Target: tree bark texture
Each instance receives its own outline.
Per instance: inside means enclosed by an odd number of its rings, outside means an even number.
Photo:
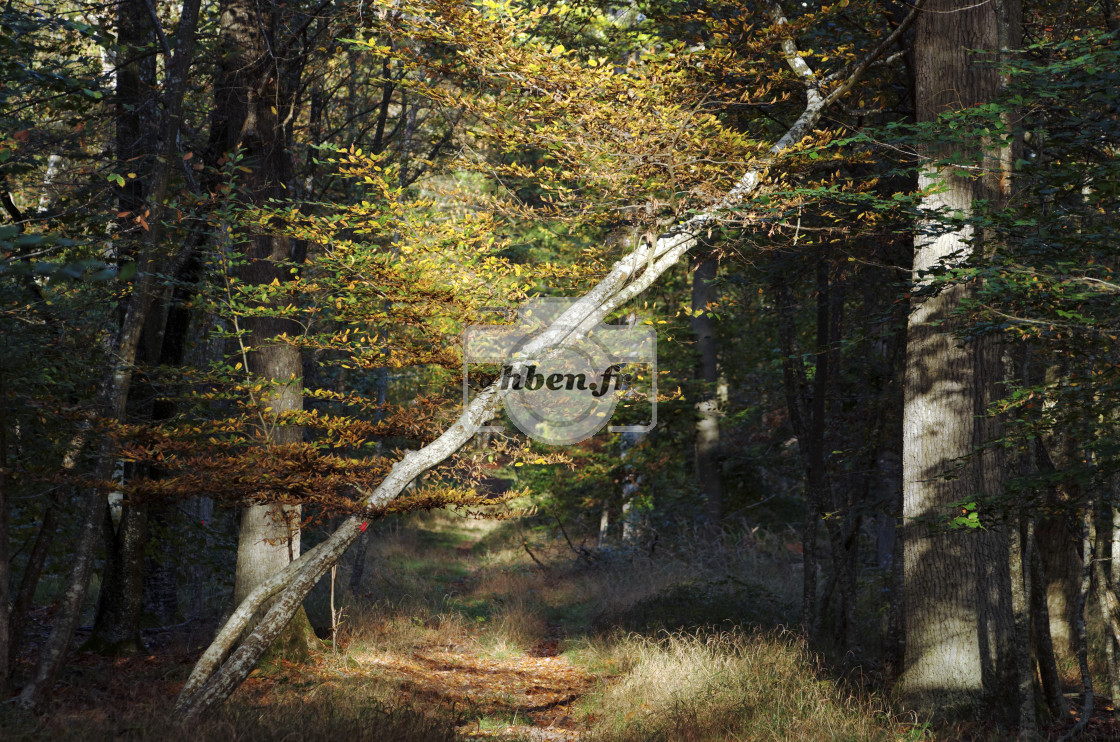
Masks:
[[[220,74],[216,87],[216,112],[211,135],[216,154],[241,157],[241,164],[249,170],[242,183],[248,201],[262,206],[271,199],[284,199],[292,176],[289,133],[280,119],[280,111],[287,111],[291,92],[286,87],[290,70],[277,68],[270,51],[276,48],[276,7],[247,0],[227,0],[221,4]],[[243,327],[249,373],[270,382],[267,397],[256,400],[262,411],[262,442],[267,446],[302,442],[302,428],[284,424],[283,415],[303,409],[301,349],[279,339],[281,335],[299,336],[300,328],[295,322],[275,316],[247,317]],[[255,588],[300,555],[299,505],[262,504],[245,507],[241,515],[234,599],[238,604]],[[252,234],[238,236],[245,254],[240,276],[247,285],[283,284],[291,280],[290,264],[299,259],[290,240],[284,235]],[[292,626],[304,635],[304,645],[312,636],[305,618]]]
[[[898,690],[911,706],[934,713],[974,716],[986,711],[1006,717],[1017,708],[1007,533],[1001,528],[945,530],[934,522],[954,515],[953,504],[1001,493],[1002,462],[990,451],[965,459],[996,432],[986,413],[1001,367],[991,340],[981,339],[964,344],[953,334],[963,327],[955,313],[971,291],[969,285],[956,284],[932,295],[915,295],[909,320],[905,382],[903,471],[905,539],[906,660]],[[917,121],[934,122],[940,112],[990,102],[1001,83],[994,67],[978,60],[972,50],[997,51],[1000,41],[998,10],[991,5],[956,0],[932,0],[916,23],[915,56]],[[999,197],[999,184],[959,169],[928,167],[919,175],[919,187],[934,190],[923,198],[923,207],[970,215],[974,199]],[[968,227],[955,231],[919,234],[915,240],[914,279],[918,286],[929,282],[925,272],[947,263],[957,263],[972,253],[975,236]],[[937,158],[951,153],[934,150],[926,153]]]

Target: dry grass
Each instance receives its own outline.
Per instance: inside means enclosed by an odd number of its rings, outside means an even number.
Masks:
[[[430,549],[431,536],[420,539],[399,530],[380,537],[369,553],[371,560],[403,560],[415,566],[420,558],[438,558],[450,572],[468,564],[473,570],[454,585],[454,595],[429,593],[422,608],[415,599],[426,591],[416,584],[408,600],[395,604],[382,602],[363,610],[353,646],[411,647],[451,644],[469,634],[471,649],[484,657],[514,663],[551,639],[572,665],[599,679],[595,692],[585,693],[572,712],[584,739],[620,740],[832,739],[897,740],[911,734],[909,726],[893,720],[882,700],[843,691],[823,674],[814,657],[790,634],[776,633],[773,627],[795,616],[799,581],[790,577],[799,562],[780,537],[755,534],[717,544],[698,537],[685,549],[652,557],[634,552],[606,553],[590,565],[579,563],[564,542],[533,539],[514,525],[473,522],[474,548],[464,543],[435,555]],[[425,516],[421,527],[437,532],[456,529],[461,521],[437,514]],[[398,573],[383,566],[378,573],[399,585],[403,580]],[[526,538],[544,570],[532,562],[521,544]],[[485,730],[488,722],[481,718],[476,729]],[[417,608],[428,620],[416,619]]]
[[[596,720],[588,736],[592,740],[619,742],[658,740],[688,742],[742,740],[897,740],[909,732],[906,726],[892,722],[886,703],[845,693],[833,682],[824,678],[814,658],[793,635],[780,633],[758,634],[730,631],[705,635],[676,633],[650,638],[633,635],[621,637],[609,651],[630,668],[617,682],[608,686],[589,713]]]
[[[162,682],[152,677],[133,677],[130,690],[111,689],[114,667],[107,662],[98,667],[87,665],[84,692],[63,688],[50,712],[41,716],[24,715],[9,707],[0,712],[0,738],[8,742],[19,740],[49,740],[53,742],[82,742],[102,740],[157,740],[161,742],[325,742],[337,740],[400,740],[404,742],[450,742],[459,738],[455,728],[462,718],[446,707],[401,703],[397,686],[373,677],[350,683],[326,682],[318,675],[291,668],[283,677],[255,678],[248,680],[223,709],[196,723],[184,725],[170,721],[168,711],[179,683]],[[167,676],[168,668],[161,665],[158,676]]]
[[[100,661],[104,683],[85,672],[74,687],[83,689],[52,715],[37,719],[0,714],[3,739],[150,739],[166,742],[193,740],[395,740],[417,742],[483,737],[566,740],[901,739],[910,732],[884,714],[883,704],[864,695],[847,694],[823,675],[812,656],[796,641],[772,628],[793,617],[799,580],[790,578],[797,562],[781,538],[757,534],[720,544],[696,537],[685,550],[653,556],[623,550],[602,554],[590,565],[575,559],[565,542],[532,535],[517,524],[470,520],[435,512],[371,528],[364,582],[357,595],[347,595],[338,648],[328,648],[310,663],[251,677],[221,713],[188,730],[166,722],[166,713],[192,659],[186,653],[150,667],[122,668]],[[338,584],[347,585],[352,564],[343,564]],[[542,567],[523,549],[524,538]]]

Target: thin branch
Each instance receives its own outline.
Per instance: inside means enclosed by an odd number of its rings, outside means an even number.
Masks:
[[[169,61],[172,56],[172,51],[165,35],[155,7],[152,0],[145,0],[145,4],[148,10],[153,26],[156,35],[160,43],[164,55]]]
[[[7,212],[14,222],[18,224],[27,220],[24,215],[15,204],[8,190],[5,188],[0,191],[0,201]]]
[[[523,547],[526,552],[530,557],[534,563],[538,565],[542,570],[546,569],[545,565],[536,557],[530,549],[527,540],[523,539]]]
[[[869,68],[876,61],[893,45],[902,37],[919,16],[927,0],[919,0],[913,5],[911,10],[899,26],[870,53],[863,58],[852,70],[845,81],[828,95],[826,99],[827,106],[848,92]],[[847,73],[848,65],[827,77],[822,81],[827,84],[839,79]]]

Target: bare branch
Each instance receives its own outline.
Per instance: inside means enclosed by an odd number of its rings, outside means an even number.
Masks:
[[[159,41],[165,58],[169,60],[172,56],[172,52],[164,32],[155,7],[152,0],[144,0],[152,22],[154,30]]]
[[[823,82],[828,83],[841,78],[844,74],[848,75],[844,82],[830,93],[825,100],[827,106],[847,93],[859,80],[871,65],[902,37],[919,16],[927,0],[917,0],[902,23],[871,52],[867,55],[848,73],[848,65],[827,77]]]

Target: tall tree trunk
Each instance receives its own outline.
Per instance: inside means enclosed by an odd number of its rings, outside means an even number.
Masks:
[[[154,547],[146,550],[144,558],[143,613],[163,625],[172,624],[179,612],[178,580],[182,572],[176,567],[181,557],[173,539],[166,538],[170,529],[183,522],[176,505],[152,503],[149,507],[149,537],[156,539]],[[202,266],[197,254],[192,257],[179,277],[181,284],[172,291],[166,313],[161,314],[163,322],[158,358],[153,360],[160,365],[179,366],[183,364],[186,356],[192,316],[190,302],[196,292]],[[179,409],[173,400],[155,397],[152,403],[151,416],[154,421],[170,420]],[[149,476],[162,476],[162,472],[156,469],[149,471]]]
[[[284,199],[291,176],[290,149],[279,111],[287,111],[291,91],[285,89],[286,70],[277,69],[270,50],[276,48],[276,7],[247,0],[225,0],[221,5],[221,65],[216,90],[216,115],[211,135],[216,151],[233,157],[239,150],[242,165],[248,169],[244,184],[248,200],[262,206],[271,199]],[[267,399],[257,400],[262,410],[262,442],[268,446],[301,443],[303,429],[283,423],[282,416],[302,409],[302,359],[300,349],[277,338],[284,334],[299,335],[299,326],[289,320],[272,316],[255,316],[245,321],[248,372],[271,383]],[[248,506],[242,511],[234,601],[239,604],[245,596],[300,555],[299,507],[267,504]],[[285,235],[242,235],[246,259],[240,273],[245,284],[267,286],[291,280],[290,264],[298,257],[290,240]],[[296,655],[306,656],[306,645],[313,637],[303,612],[292,623],[294,635],[285,637],[285,646],[305,648]]]
[[[157,153],[155,106],[156,57],[148,52],[155,43],[155,31],[144,0],[121,0],[117,5],[117,36],[122,64],[116,74],[115,152],[118,169],[144,173]],[[140,587],[141,574],[138,561],[146,541],[146,509],[126,502],[123,506],[119,528],[115,528],[106,503],[105,528],[107,556],[103,572],[93,633],[85,647],[108,654],[136,654],[143,651],[139,625]],[[127,179],[119,190],[118,209],[125,215],[120,222],[121,233],[115,242],[119,260],[135,256],[129,246],[137,230],[134,217],[144,211],[144,178]],[[144,321],[146,334],[151,313]],[[141,348],[150,343],[141,337]]]
[[[10,615],[10,645],[9,664],[13,669],[21,644],[25,624],[34,601],[34,596],[45,566],[67,499],[73,499],[75,493],[71,490],[58,488],[52,492],[36,534]],[[64,475],[71,475],[79,463],[79,458],[89,435],[88,418],[70,441],[67,452],[63,458],[61,469]]]
[[[1111,606],[1109,600],[1109,593],[1111,582],[1108,569],[1105,565],[1106,546],[1111,540],[1113,528],[1113,509],[1110,504],[1106,511],[1107,515],[1105,522],[1107,529],[1098,534],[1094,532],[1094,547],[1096,556],[1093,562],[1093,579],[1097,588],[1097,593],[1101,615],[1105,617],[1110,616]],[[1120,698],[1120,677],[1117,665],[1118,660],[1115,650],[1115,636],[1110,630],[1105,638],[1106,671],[1109,687],[1109,693],[1114,702],[1114,715],[1117,711],[1115,701]]]
[[[1115,590],[1117,583],[1120,578],[1120,509],[1115,507],[1116,499],[1116,486],[1114,477],[1113,488],[1109,502],[1111,528],[1108,537],[1110,541],[1110,556],[1108,576],[1108,580],[1105,584],[1106,589]],[[1120,716],[1120,643],[1114,633],[1110,641],[1112,649],[1114,669],[1111,674],[1114,679],[1114,686],[1111,691],[1112,695],[1114,716]]]
[[[1019,712],[1018,717],[1019,739],[1025,742],[1036,739],[1037,730],[1035,703],[1035,677],[1031,654],[1030,614],[1031,610],[1031,550],[1034,543],[1034,524],[1028,515],[1022,515],[1017,523],[1012,522],[1009,526],[1009,560],[1014,630],[1013,646],[1016,654],[1015,662],[1018,685]]]
[[[105,654],[128,655],[145,651],[140,629],[146,605],[152,604],[152,588],[158,585],[162,590],[157,607],[161,621],[170,622],[167,609],[176,602],[174,572],[166,561],[157,562],[149,557],[149,521],[154,508],[161,522],[166,518],[167,508],[125,500],[119,522],[114,528],[113,518],[106,518],[107,554],[93,631],[85,647]],[[190,287],[197,278],[198,261],[191,259],[177,277],[184,284],[173,291],[167,288],[153,303],[142,333],[140,361],[147,367],[162,365],[177,366],[182,364],[190,315],[184,306],[193,291]],[[160,399],[144,373],[137,380],[139,402],[131,412],[139,419],[157,421],[169,419],[176,411],[173,403]],[[144,467],[146,476],[153,478],[162,476],[158,467]],[[144,579],[147,573],[158,576],[158,582]]]
[[[119,524],[115,527],[108,502],[105,504],[104,531],[107,537],[107,555],[93,631],[83,649],[110,655],[136,655],[145,651],[140,631],[143,584],[143,555],[147,540],[147,505],[138,506],[125,502]]]
[[[59,525],[64,502],[64,490],[58,489],[53,493],[50,501],[47,505],[28,558],[10,614],[9,627],[9,674],[14,671],[15,661],[20,649],[24,630],[33,602],[35,593],[43,572],[49,552]]]
[[[829,275],[829,265],[822,254],[816,260],[816,337],[813,385],[805,452],[805,463],[807,470],[807,486],[806,531],[816,528],[824,508],[833,503],[827,465],[825,442],[828,404],[827,397],[830,380],[830,359],[831,305]],[[842,540],[838,534],[839,527],[834,519],[825,524],[833,551],[833,573],[828,594],[832,592],[844,567],[838,546]],[[810,637],[818,638],[823,611],[827,609],[829,600],[826,596],[820,603],[820,612],[805,616]]]
[[[1031,568],[1032,636],[1043,694],[1048,710],[1055,719],[1064,719],[1068,717],[1068,705],[1062,690],[1055,654],[1050,632],[1050,623],[1045,592],[1045,574],[1036,541],[1031,550]]]
[[[8,458],[7,453],[7,405],[4,367],[0,364],[0,699],[7,700],[10,689],[10,676],[11,660],[14,656],[15,642],[16,638],[12,630],[11,615],[8,609],[11,577],[9,541],[9,529],[10,507],[8,498],[7,477]]]
[[[1090,496],[1083,509],[1081,518],[1082,568],[1077,607],[1076,626],[1078,666],[1082,682],[1082,701],[1081,712],[1074,729],[1062,739],[1076,739],[1081,735],[1091,719],[1094,707],[1095,693],[1092,675],[1088,660],[1088,648],[1087,625],[1085,614],[1091,590],[1095,540],[1094,513],[1095,508],[1093,498]]]
[[[1047,581],[1043,587],[1047,600],[1051,634],[1057,656],[1066,661],[1075,661],[1077,653],[1076,624],[1081,565],[1081,560],[1076,547],[1078,540],[1075,528],[1069,523],[1069,498],[1059,492],[1059,488],[1051,487],[1048,496],[1051,514],[1041,517],[1038,529],[1039,552],[1045,569]]]
[[[909,326],[905,387],[903,469],[905,539],[906,659],[899,690],[909,704],[929,712],[974,715],[988,709],[1015,723],[1015,670],[1007,535],[1001,528],[946,530],[930,523],[950,515],[954,503],[971,501],[979,494],[1000,494],[1003,464],[992,451],[961,461],[995,432],[985,412],[1001,367],[991,340],[980,339],[963,346],[953,333],[963,327],[955,312],[971,292],[968,285],[953,285],[936,294],[914,296]],[[999,14],[994,6],[959,0],[933,0],[916,24],[915,57],[917,119],[931,123],[942,111],[989,102],[1000,85],[995,67],[978,62],[971,50],[995,51],[1000,47]],[[920,188],[938,187],[923,199],[923,207],[970,215],[974,199],[999,197],[998,185],[946,169],[926,168],[919,177]],[[926,272],[947,261],[958,261],[971,254],[974,235],[969,228],[934,235],[928,231],[915,239],[914,283],[928,284]],[[956,465],[952,478],[944,477]]]
[[[795,309],[787,286],[781,281],[775,283],[774,290],[778,312],[778,326],[783,359],[783,386],[791,425],[806,458],[811,455],[809,440],[810,434],[805,421],[809,416],[808,403],[805,397],[806,380],[804,370],[796,344]],[[801,625],[803,633],[811,636],[817,614],[818,598],[817,592],[818,572],[816,546],[819,517],[818,493],[810,483],[806,488],[804,514],[802,529],[803,579],[802,590]]]
[[[186,258],[186,252],[180,248],[169,249],[164,243],[163,208],[170,190],[172,169],[178,160],[177,142],[187,78],[193,59],[200,0],[184,0],[175,41],[174,55],[167,62],[160,130],[160,154],[152,168],[149,198],[149,228],[145,234],[144,247],[138,258],[137,278],[133,284],[100,390],[99,411],[109,421],[123,421],[142,330],[155,295],[160,273],[177,273]],[[71,559],[71,570],[48,638],[41,649],[34,675],[21,692],[18,703],[25,708],[34,708],[44,700],[60,670],[79,621],[91,574],[104,498],[98,491],[90,489],[82,501],[82,518]],[[111,444],[107,440],[99,449],[97,478],[101,480],[111,478],[113,467]]]
[[[711,526],[718,530],[721,526],[724,510],[724,496],[720,434],[721,406],[717,349],[713,322],[707,310],[713,300],[711,283],[717,278],[718,262],[715,257],[706,257],[696,267],[693,277],[691,300],[692,318],[691,322],[696,341],[698,354],[697,378],[704,384],[695,406],[697,416],[694,449],[694,471],[697,483],[706,500],[707,515]]]

